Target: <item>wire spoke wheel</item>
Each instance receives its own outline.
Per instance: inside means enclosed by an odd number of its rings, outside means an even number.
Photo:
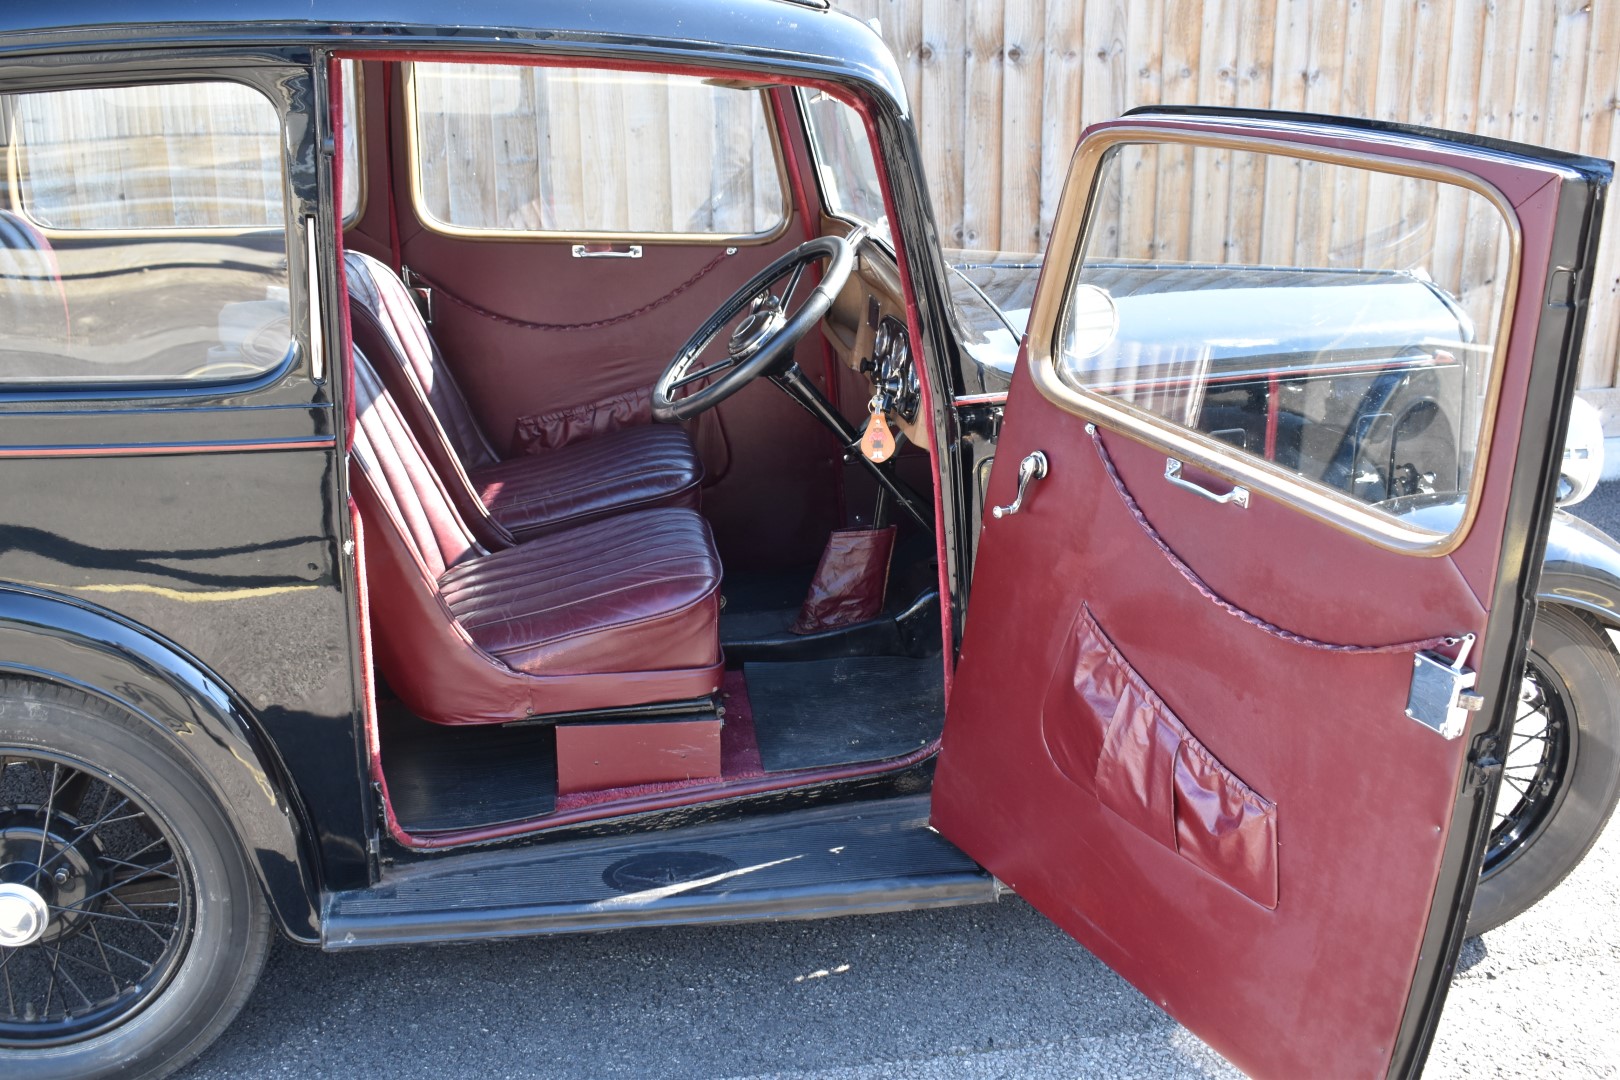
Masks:
[[[1595,842],[1620,797],[1620,657],[1603,626],[1583,613],[1548,603],[1536,613],[1512,729],[1499,753],[1503,768],[1468,930],[1475,935],[1498,927],[1535,904],[1569,874]]]
[[[0,1046],[28,1048],[81,1040],[125,1022],[163,992],[187,951],[195,918],[194,887],[170,829],[140,799],[94,765],[43,749],[0,750]]]
[[[1484,861],[1484,873],[1490,873],[1504,864],[1545,826],[1556,806],[1571,759],[1571,711],[1566,690],[1556,673],[1530,658],[1523,675],[1516,719],[1508,740],[1503,773]]]

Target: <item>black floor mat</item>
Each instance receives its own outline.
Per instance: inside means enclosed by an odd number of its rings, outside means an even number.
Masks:
[[[814,572],[814,566],[772,574],[727,574],[722,586],[725,603],[720,616],[720,631],[722,644],[755,640],[785,633],[796,618]]]
[[[521,821],[549,814],[555,809],[557,788],[554,728],[547,726],[504,728],[493,726],[452,727],[428,723],[397,707],[383,711],[380,720],[383,770],[393,811],[400,824],[409,832],[442,832]]]
[[[745,664],[743,669],[763,766],[769,772],[883,759],[910,753],[938,737],[943,725],[944,706],[942,664],[938,656],[920,659],[901,657],[860,657],[798,662],[762,662]]]

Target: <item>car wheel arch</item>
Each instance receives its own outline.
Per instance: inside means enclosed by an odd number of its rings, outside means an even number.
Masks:
[[[305,944],[318,941],[318,889],[310,838],[313,834],[291,782],[254,715],[221,679],[172,643],[125,618],[73,598],[12,586],[0,587],[0,675],[64,685],[106,701],[148,725],[172,751],[213,792],[248,856],[283,935]]]

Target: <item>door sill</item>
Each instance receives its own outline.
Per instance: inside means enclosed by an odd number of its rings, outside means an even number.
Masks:
[[[456,853],[388,872],[371,888],[329,894],[323,906],[322,945],[327,950],[487,939],[650,926],[814,918],[982,903],[998,899],[999,885],[984,870],[928,826],[929,798],[919,795],[788,812],[765,817],[668,830],[649,835],[596,838],[531,849]]]

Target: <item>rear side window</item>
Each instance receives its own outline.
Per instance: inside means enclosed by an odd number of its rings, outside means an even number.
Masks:
[[[677,75],[521,66],[416,63],[410,71],[411,141],[417,210],[435,229],[455,233],[669,236],[741,238],[772,235],[786,222],[785,188],[762,92]]]
[[[9,182],[0,206],[0,382],[12,384],[191,383],[242,380],[274,369],[290,358],[293,347],[288,305],[285,167],[281,119],[272,101],[251,87],[216,81],[43,92],[0,97]]]

